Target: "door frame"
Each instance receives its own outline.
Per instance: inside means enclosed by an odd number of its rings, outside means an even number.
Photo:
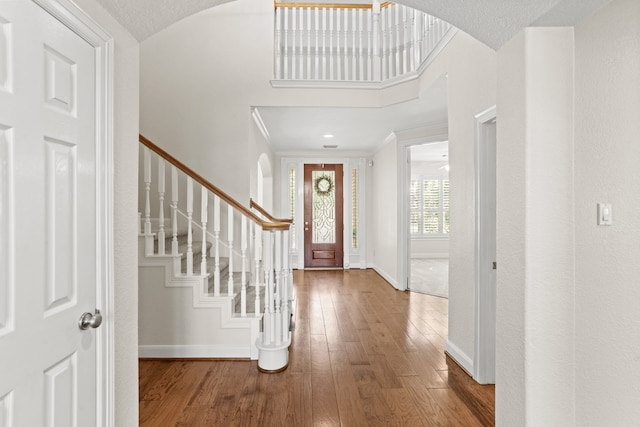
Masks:
[[[31,0],[74,32],[95,49],[96,57],[96,208],[97,215],[96,249],[99,259],[96,264],[96,305],[103,314],[103,325],[94,331],[96,335],[96,368],[97,372],[96,411],[96,426],[110,427],[115,425],[114,386],[114,321],[113,206],[113,54],[114,45],[113,38],[106,32],[88,15],[70,0]]]
[[[411,242],[410,235],[409,206],[410,202],[409,195],[411,175],[410,158],[410,147],[420,145],[437,142],[448,141],[448,133],[441,130],[446,130],[446,124],[445,124],[424,129],[425,133],[434,133],[431,135],[397,141],[397,155],[398,165],[397,169],[398,177],[397,211],[398,219],[397,233],[398,239],[397,243],[398,253],[397,264],[398,262],[398,283],[397,289],[404,291],[409,288],[410,278],[410,246]],[[402,137],[401,132],[398,136]]]
[[[304,270],[304,233],[303,229],[304,217],[304,164],[316,164],[320,163],[333,164],[341,164],[345,175],[343,182],[343,269],[359,268],[363,269],[367,268],[366,249],[367,245],[366,226],[366,185],[367,177],[365,157],[329,157],[325,156],[311,157],[295,157],[282,157],[279,164],[280,170],[278,183],[280,198],[279,204],[284,216],[288,216],[290,210],[289,205],[289,168],[295,166],[296,179],[295,198],[295,214],[294,223],[296,239],[295,244],[291,246],[292,268]],[[351,211],[352,205],[352,190],[351,185],[344,184],[351,181],[350,171],[355,168],[359,170],[358,203],[358,249],[351,248],[351,238],[350,234],[352,229]]]
[[[495,352],[496,342],[495,338],[496,292],[495,286],[491,284],[489,264],[495,261],[495,257],[489,255],[482,249],[488,245],[495,247],[496,241],[495,228],[492,236],[483,225],[485,219],[492,212],[486,202],[487,194],[495,200],[496,196],[496,181],[488,182],[485,172],[492,167],[495,171],[497,161],[495,156],[497,137],[488,134],[486,126],[495,122],[497,117],[495,105],[475,116],[474,158],[475,164],[475,186],[474,190],[475,218],[475,261],[474,270],[475,316],[473,378],[480,384],[495,384]],[[487,143],[493,144],[493,147],[487,147]],[[495,221],[495,210],[493,210],[494,216],[491,220]]]

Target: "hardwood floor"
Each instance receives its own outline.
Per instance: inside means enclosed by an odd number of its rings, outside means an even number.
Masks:
[[[256,361],[166,360],[141,360],[139,366],[140,426],[466,426],[494,426],[494,386],[479,386],[454,362],[444,354],[447,331],[448,300],[421,294],[397,291],[371,270],[345,271],[296,271],[294,278],[297,301],[294,336],[288,370],[278,374],[259,374]]]

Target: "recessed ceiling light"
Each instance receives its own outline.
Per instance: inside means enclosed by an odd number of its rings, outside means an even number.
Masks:
[[[326,139],[329,139],[334,138],[334,135],[329,133],[325,134],[322,136]]]
[[[338,147],[338,145],[323,145],[323,148],[328,149],[334,149]]]

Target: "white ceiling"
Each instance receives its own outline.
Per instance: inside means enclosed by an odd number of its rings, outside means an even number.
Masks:
[[[430,162],[448,164],[448,141],[442,141],[413,146],[410,148],[411,156],[411,161],[416,162]]]
[[[319,108],[256,107],[268,133],[272,149],[278,153],[309,152],[319,150],[330,151],[335,149],[324,149],[323,145],[338,145],[337,150],[360,153],[373,154],[392,133],[420,128],[430,124],[447,124],[447,87],[446,78],[442,77],[429,89],[420,95],[418,99],[381,108]],[[324,134],[332,134],[333,138],[323,138]]]

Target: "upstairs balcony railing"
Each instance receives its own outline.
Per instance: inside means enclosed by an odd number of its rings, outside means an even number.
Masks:
[[[423,12],[395,3],[386,2],[370,4],[323,4],[301,3],[275,3],[275,81],[382,82],[408,75],[417,71],[429,56],[445,39],[452,26],[446,22]]]

